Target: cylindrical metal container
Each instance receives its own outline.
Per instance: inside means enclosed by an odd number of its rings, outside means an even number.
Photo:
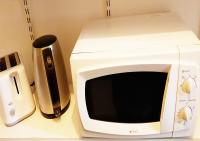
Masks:
[[[58,117],[66,111],[69,106],[70,101],[70,97],[67,79],[67,77],[64,65],[64,61],[62,56],[61,49],[57,40],[56,36],[52,35],[44,35],[44,36],[37,38],[33,43],[33,51],[34,69],[34,73],[37,97],[42,115],[47,118],[54,118]]]

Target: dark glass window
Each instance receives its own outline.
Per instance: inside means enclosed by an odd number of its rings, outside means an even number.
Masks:
[[[159,72],[130,72],[124,73],[114,74],[92,79],[87,81],[86,82],[85,90],[86,102],[88,113],[90,118],[103,121],[115,122],[124,123],[143,123],[160,121],[160,117],[163,97],[167,77],[167,73]]]

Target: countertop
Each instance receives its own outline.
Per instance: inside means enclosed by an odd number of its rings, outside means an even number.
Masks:
[[[75,95],[71,94],[71,98],[70,105],[68,109],[60,118],[56,119],[47,119],[43,117],[37,105],[36,110],[30,117],[29,117],[11,127],[9,127],[5,126],[2,120],[0,118],[0,138],[79,138],[78,134],[74,126],[73,116],[75,103],[74,96]]]

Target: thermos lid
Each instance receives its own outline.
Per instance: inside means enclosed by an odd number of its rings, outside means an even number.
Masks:
[[[52,35],[46,35],[42,36],[36,39],[33,43],[33,47],[36,48],[41,48],[46,47],[53,44],[57,39],[56,36]]]

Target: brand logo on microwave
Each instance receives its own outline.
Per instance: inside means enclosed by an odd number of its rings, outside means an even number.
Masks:
[[[135,130],[130,130],[129,133],[131,134],[135,134],[139,131]]]

